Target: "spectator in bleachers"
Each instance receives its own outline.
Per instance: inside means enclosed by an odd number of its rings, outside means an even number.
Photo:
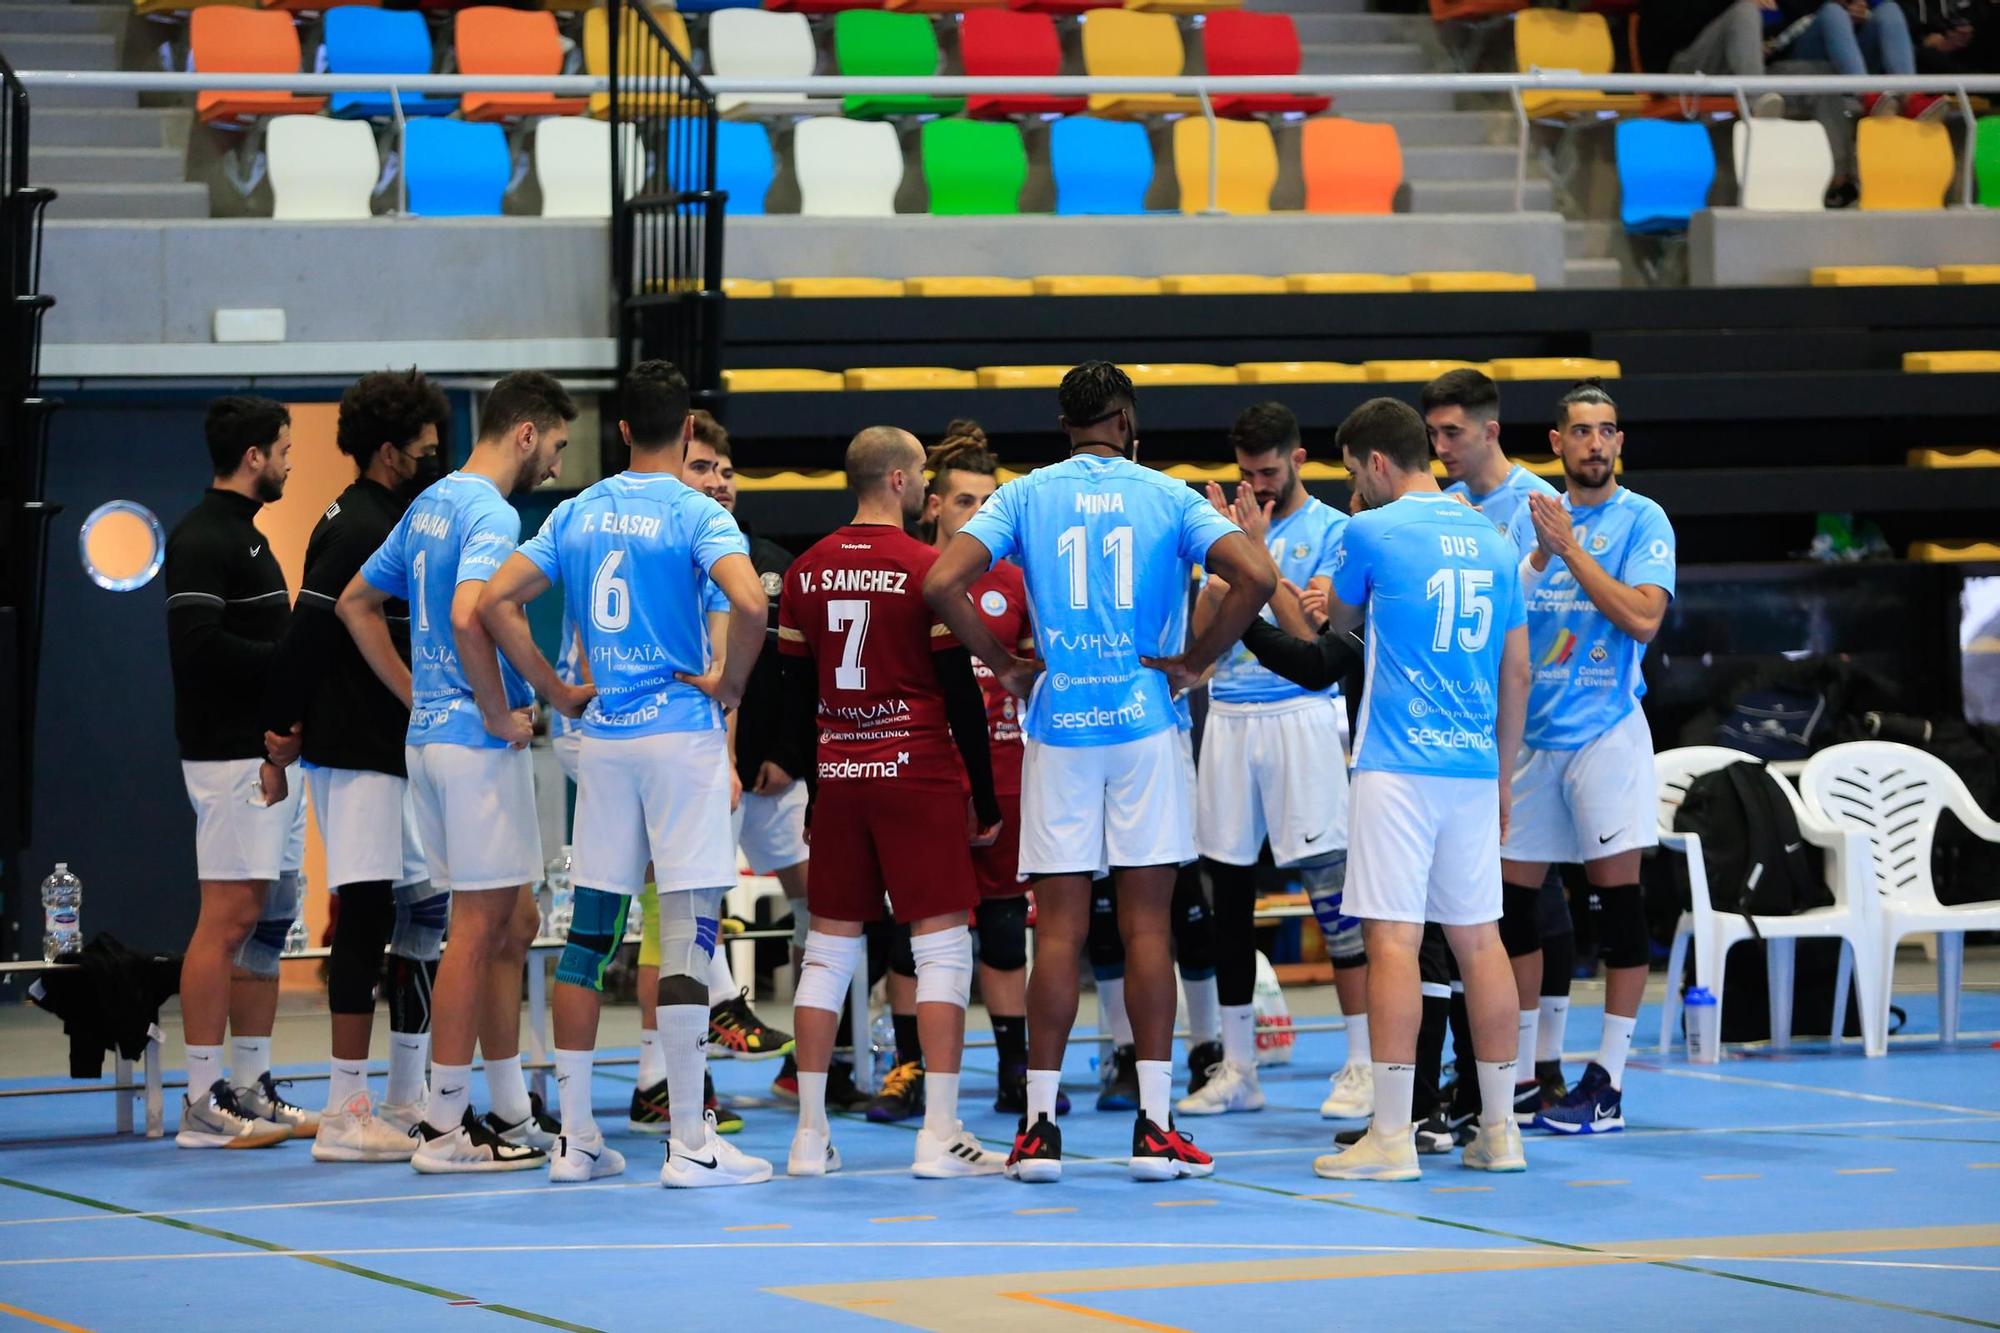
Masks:
[[[1755,76],[1765,74],[1766,13],[1776,13],[1779,0],[1641,0],[1638,16],[1639,57],[1647,70],[1683,74]],[[1780,94],[1764,93],[1755,98],[1753,110],[1759,116],[1782,115],[1783,100]]]
[[[1813,21],[1791,42],[1788,54],[1794,59],[1827,62],[1840,75],[1857,76],[1868,74],[1906,75],[1915,73],[1916,66],[1910,26],[1900,5],[1893,0],[1828,0],[1817,6]],[[1863,108],[1874,114],[1893,114],[1901,108],[1899,99],[1864,94]],[[1812,0],[1782,0],[1787,14],[1801,14],[1812,8]]]
[[[1915,62],[1919,72],[1957,75],[2000,72],[2000,0],[1901,0],[1901,6],[1915,39]]]

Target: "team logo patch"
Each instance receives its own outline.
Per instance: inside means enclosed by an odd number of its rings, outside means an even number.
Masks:
[[[1594,554],[1602,554],[1608,547],[1608,538],[1600,534],[1591,539],[1589,550]]]
[[[765,571],[760,574],[760,581],[767,597],[774,598],[781,596],[783,587],[783,576],[775,571]]]
[[[1310,555],[1310,547],[1305,542],[1299,542],[1294,545],[1292,555],[1295,560],[1304,560]]]
[[[1004,720],[1008,722],[1015,722],[1017,715],[1017,704],[1015,698],[1009,694],[1003,701],[1002,714]]]
[[[1654,539],[1649,548],[1649,553],[1653,559],[1663,561],[1670,558],[1668,543],[1662,539]]]
[[[988,589],[980,598],[980,608],[986,615],[997,618],[1006,612],[1008,605],[1005,595],[997,589]]]
[[[1601,663],[1609,656],[1605,647],[1600,643],[1591,649],[1588,656],[1593,663]]]
[[[1559,666],[1565,664],[1573,653],[1578,641],[1573,632],[1565,628],[1561,629],[1542,659],[1539,666]]]

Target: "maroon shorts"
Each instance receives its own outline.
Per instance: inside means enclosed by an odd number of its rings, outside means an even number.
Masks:
[[[1002,827],[996,842],[988,847],[970,849],[981,899],[1014,897],[1024,893],[1028,887],[1017,878],[1020,831],[1020,795],[1002,795],[997,797],[1002,813]]]
[[[967,836],[967,797],[958,790],[897,788],[878,782],[836,781],[819,786],[812,816],[808,892],[808,912],[835,920],[868,922],[882,918],[885,891],[895,920],[902,923],[972,910],[980,901]]]

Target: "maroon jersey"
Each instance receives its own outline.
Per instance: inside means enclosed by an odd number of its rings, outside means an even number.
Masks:
[[[922,584],[937,552],[894,527],[850,524],[835,531],[798,558],[786,572],[779,610],[779,651],[814,660],[818,682],[818,781],[891,780],[913,787],[964,788],[968,780],[950,733],[943,695],[931,654],[958,645],[948,628],[934,617],[922,594]]]
[[[1014,654],[1032,656],[1034,645],[1024,574],[1017,564],[998,560],[970,588],[970,597],[989,628]],[[1019,717],[1025,703],[1005,690],[988,664],[974,658],[973,667],[986,707],[996,795],[1019,796],[1025,743]]]

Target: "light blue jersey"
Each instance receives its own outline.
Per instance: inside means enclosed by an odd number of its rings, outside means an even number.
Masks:
[[[584,683],[575,625],[565,603],[560,628],[560,650],[554,664],[557,677],[565,683],[573,686]],[[566,736],[581,731],[580,721],[567,717],[557,710],[551,709],[549,721],[552,736]]]
[[[596,483],[557,506],[539,532],[520,550],[548,579],[562,585],[567,619],[578,628],[597,693],[581,719],[585,737],[620,738],[723,728],[723,710],[701,691],[675,679],[676,673],[701,674],[712,661],[706,618],[712,565],[727,554],[747,554],[747,541],[723,507],[669,474],[626,472]]]
[[[1646,647],[1616,627],[1601,613],[1561,561],[1555,561],[1528,597],[1531,660],[1534,668],[1525,735],[1526,744],[1535,749],[1566,750],[1579,748],[1607,731],[1636,707],[1645,690],[1640,668]],[[1619,486],[1601,505],[1579,508],[1564,497],[1578,543],[1614,578],[1630,586],[1659,586],[1672,598],[1675,589],[1676,539],[1670,522],[1658,504]]]
[[[1356,769],[1461,778],[1498,777],[1496,731],[1500,670],[1506,634],[1526,622],[1514,547],[1482,515],[1442,495],[1414,493],[1355,517],[1346,527],[1334,574],[1335,595],[1349,606],[1365,608],[1368,619],[1366,681],[1356,732]]]
[[[1137,740],[1179,724],[1164,674],[1140,666],[1140,656],[1176,656],[1185,645],[1191,565],[1203,562],[1214,540],[1238,529],[1184,483],[1125,459],[1080,454],[1002,485],[962,530],[985,546],[993,559],[1012,558],[1022,566],[1045,667],[1031,693],[1025,729],[1030,740],[1056,746],[1112,745]]]
[[[407,735],[408,744],[448,743],[484,748],[503,748],[507,743],[487,732],[457,653],[450,610],[459,584],[487,580],[515,549],[521,527],[518,513],[489,479],[471,472],[457,470],[426,489],[408,509],[383,544],[364,565],[360,575],[372,587],[411,604],[412,707]],[[499,665],[509,708],[527,707],[534,692],[502,656]]]
[[[1315,578],[1331,576],[1334,558],[1349,517],[1338,510],[1310,496],[1291,515],[1272,523],[1267,536],[1267,545],[1283,576],[1302,588]],[[1329,698],[1339,692],[1337,686],[1318,692],[1308,691],[1263,667],[1240,642],[1225,654],[1210,684],[1211,700],[1228,703],[1266,703],[1293,699],[1316,693]],[[1275,615],[1268,606],[1261,613],[1265,620],[1275,623]]]
[[[1512,542],[1518,558],[1525,558],[1538,542],[1529,510],[1529,495],[1538,493],[1555,499],[1560,494],[1554,486],[1516,463],[1498,487],[1483,495],[1473,495],[1465,482],[1455,482],[1443,488],[1446,495],[1463,495]]]

